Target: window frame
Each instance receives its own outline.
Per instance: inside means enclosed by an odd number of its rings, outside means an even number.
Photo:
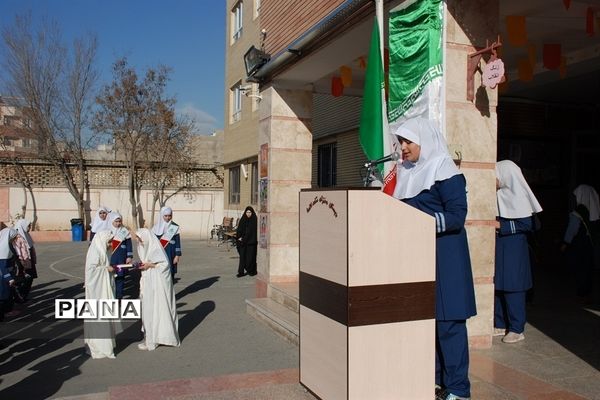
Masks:
[[[236,4],[231,11],[231,44],[235,43],[241,38],[243,31],[243,1],[239,0]]]
[[[229,168],[229,204],[240,204],[240,187],[241,181],[240,176],[241,170],[240,165],[234,166],[236,167]]]
[[[329,142],[318,146],[317,153],[317,185],[320,187],[335,187],[337,184],[337,142]]]
[[[231,123],[235,123],[240,121],[242,117],[242,102],[243,104],[242,98],[241,81],[238,81],[231,89]]]

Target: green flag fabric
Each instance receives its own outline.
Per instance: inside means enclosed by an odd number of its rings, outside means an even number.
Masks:
[[[367,62],[359,130],[360,142],[367,159],[372,160],[380,158],[384,156],[384,137],[383,133],[384,127],[385,106],[384,99],[385,88],[384,71],[380,47],[380,39],[378,23],[375,17],[371,38],[370,47]],[[380,165],[378,167],[382,168],[384,166]]]
[[[389,17],[389,47],[390,51],[388,115],[390,130],[407,119],[419,116],[439,122],[443,111],[441,101],[443,69],[443,4],[442,0],[417,0],[405,2],[391,11]]]

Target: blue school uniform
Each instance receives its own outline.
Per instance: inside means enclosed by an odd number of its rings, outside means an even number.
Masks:
[[[175,256],[181,256],[182,254],[181,250],[180,237],[179,233],[176,233],[171,239],[164,249],[168,259],[171,271],[172,279],[177,272],[177,264],[172,262]],[[157,235],[157,237],[159,240],[162,236]],[[173,223],[171,224],[178,225]]]
[[[13,266],[11,259],[0,259],[0,302],[9,299],[11,293],[11,289],[9,283],[9,281],[13,279],[11,272],[10,272]]]
[[[436,320],[464,320],[476,314],[475,296],[467,237],[464,227],[467,212],[466,183],[464,175],[456,175],[448,179],[437,182],[428,190],[423,191],[413,198],[402,200],[408,204],[436,218]]]
[[[466,182],[463,175],[459,174],[435,183],[429,190],[425,190],[414,197],[402,201],[436,218],[436,224],[436,382],[452,393],[462,397],[470,397],[470,383],[468,377],[469,360],[468,353],[468,340],[466,326],[466,319],[476,314],[475,294],[466,232],[464,227],[467,211]]]
[[[507,329],[512,332],[523,333],[526,321],[526,291],[532,287],[532,276],[527,234],[533,231],[534,222],[532,217],[510,219],[499,217],[500,226],[496,234],[495,271],[494,281],[495,291],[494,326],[501,329]]]
[[[111,265],[125,264],[128,257],[129,258],[133,258],[132,242],[130,238],[127,238],[119,244],[112,254],[110,260]],[[122,299],[123,297],[125,277],[128,273],[127,269],[123,269],[115,275],[115,294],[117,299]]]

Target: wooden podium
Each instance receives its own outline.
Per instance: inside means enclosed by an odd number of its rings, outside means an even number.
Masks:
[[[300,383],[320,399],[329,400],[343,399],[362,400],[389,399],[433,399],[435,379],[435,218],[378,191],[371,189],[341,189],[337,190],[302,190],[300,194],[300,267],[299,279],[300,321]]]

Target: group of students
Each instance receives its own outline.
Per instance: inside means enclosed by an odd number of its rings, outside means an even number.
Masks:
[[[31,226],[31,222],[25,218],[17,220],[14,228],[7,227],[0,230],[0,322],[4,319],[5,313],[9,315],[15,315],[18,311],[13,309],[15,303],[24,303],[28,298],[33,281],[37,277],[37,269],[36,267],[37,259],[33,241],[29,233]]]
[[[145,340],[137,345],[140,350],[154,350],[158,345],[179,346],[178,322],[173,284],[181,251],[178,225],[172,221],[172,209],[168,207],[161,208],[159,221],[151,230],[144,228],[138,230],[133,235],[123,226],[121,214],[104,207],[100,207],[92,224],[91,244],[86,257],[85,276],[85,299],[120,300],[123,296],[124,279],[130,269],[135,266],[140,272],[139,291],[142,307],[142,328]],[[119,328],[118,321],[111,320],[89,321],[85,320],[84,331],[86,350],[93,358],[114,358],[115,336]],[[137,241],[139,262],[133,263],[132,239]]]
[[[397,164],[394,197],[434,217],[436,225],[436,341],[435,390],[436,400],[470,399],[468,338],[466,320],[476,314],[474,287],[465,224],[467,212],[467,191],[466,180],[449,154],[445,140],[439,129],[429,119],[413,118],[405,122],[392,132],[402,152],[402,161]],[[519,167],[513,161],[503,160],[495,164],[498,214],[496,228],[494,334],[501,335],[503,343],[516,343],[524,339],[526,291],[532,287],[530,255],[527,237],[536,228],[535,218],[542,208],[529,187]],[[598,195],[591,186],[581,185],[573,192],[577,206],[571,214],[562,249],[566,251],[577,278],[578,295],[589,296],[591,289],[593,262],[592,232],[599,219]]]

